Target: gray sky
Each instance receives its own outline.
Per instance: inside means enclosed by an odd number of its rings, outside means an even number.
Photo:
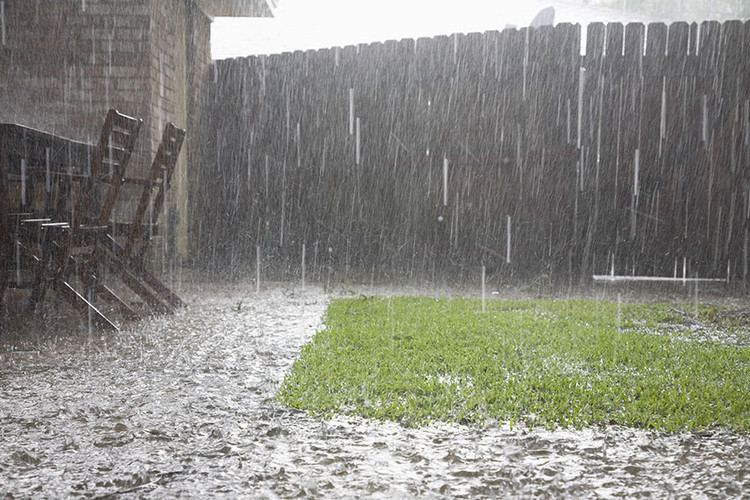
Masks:
[[[442,34],[478,32],[504,29],[506,25],[527,26],[542,8],[552,5],[556,8],[556,22],[575,22],[644,20],[618,11],[578,5],[565,0],[309,0],[280,0],[273,19],[227,18],[215,18],[212,27],[212,55],[214,59],[320,48]]]

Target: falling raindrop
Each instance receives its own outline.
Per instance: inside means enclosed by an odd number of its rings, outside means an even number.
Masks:
[[[282,181],[281,204],[281,209],[280,232],[280,237],[279,246],[282,247],[284,246],[284,233],[286,213],[286,160],[282,167]]]
[[[511,217],[509,214],[507,217],[507,230],[506,253],[506,263],[510,265],[511,259]]]
[[[87,314],[88,338],[90,343],[93,339],[93,312],[91,304],[93,301],[93,288],[89,287],[87,291],[87,295],[86,300],[88,301]]]
[[[744,137],[744,145],[749,147],[750,143],[750,100],[746,99],[744,103],[744,115],[743,119],[744,123],[744,128],[743,126],[745,132]]]
[[[661,98],[660,121],[660,137],[662,140],[666,138],[666,76],[662,76],[662,93]],[[661,141],[660,144],[660,150],[659,152],[661,156]]]
[[[457,64],[458,60],[458,52],[459,44],[458,35],[454,33],[452,36],[453,40],[453,60],[454,64]]]
[[[21,189],[22,205],[25,211],[27,208],[27,179],[26,164],[26,160],[24,157],[21,161]]]
[[[269,156],[265,154],[265,167],[264,165],[265,171],[265,197],[267,201],[269,197]]]
[[[577,118],[577,147],[581,149],[582,137],[583,108],[584,104],[584,92],[586,81],[586,69],[580,66],[579,71],[578,99]]]
[[[639,192],[639,169],[640,151],[636,147],[634,155],[634,180],[633,195],[636,200],[636,205],[637,207]]]
[[[354,89],[349,87],[349,135],[354,135]]]
[[[447,157],[444,157],[443,166],[443,206],[448,206],[448,161]],[[428,152],[429,155],[429,149]]]
[[[486,297],[486,266],[483,265],[481,269],[481,287],[482,309],[482,313],[486,313],[486,303],[485,305]]]
[[[16,284],[20,289],[21,283],[21,274],[20,251],[20,241],[16,239],[15,244],[15,253],[16,275]]]
[[[527,93],[527,74],[529,62],[529,36],[530,30],[525,28],[525,37],[524,53],[522,65],[522,98],[525,102]]]
[[[630,239],[634,240],[636,236],[637,209],[638,205],[639,183],[639,150],[636,148],[634,155],[634,170],[633,191],[631,201],[630,214],[631,218]]]
[[[168,204],[163,202],[163,207],[162,224],[165,229],[162,233],[162,269],[164,270],[167,268],[163,267],[167,264],[168,248],[168,230],[167,232],[168,224]],[[168,182],[167,178],[168,174],[166,169],[163,170],[162,185],[163,189],[166,189],[166,186],[168,186]],[[111,146],[111,140],[110,142],[110,148]]]
[[[584,151],[585,153],[585,147],[580,147],[580,154],[578,162],[579,176],[579,191],[584,192],[584,187],[585,173],[584,168],[585,164],[584,160],[585,156]]]
[[[731,261],[727,260],[727,268],[726,279],[726,283],[729,284],[730,282],[730,275],[731,277],[730,268],[730,262]]]
[[[154,212],[153,208],[154,208],[153,186],[151,186],[149,194],[148,210],[149,216],[149,241],[153,239],[154,233]]]
[[[109,162],[108,160],[109,170],[109,177],[112,178],[114,174],[114,153],[113,146],[114,148],[112,133],[108,138],[108,155]],[[166,175],[165,176],[166,181]]]
[[[301,267],[301,287],[304,291],[305,285],[305,275],[306,267],[305,260],[306,246],[304,242],[302,245]]]
[[[356,165],[360,165],[360,119],[358,116],[356,119],[356,151],[355,155]]]
[[[260,283],[261,263],[261,250],[260,245],[256,245],[256,292],[260,292]]]
[[[318,257],[319,242],[320,241],[316,240],[314,246],[314,251],[313,270],[313,274],[314,278],[319,278],[319,274],[317,269]]]
[[[6,45],[6,38],[5,15],[5,1],[0,1],[0,35],[1,41],[3,46]]]
[[[252,171],[251,173],[252,165],[252,153],[248,148],[247,153],[247,188],[248,190],[252,189],[253,185],[252,180]],[[251,133],[250,142],[252,145],[252,135]]]
[[[459,219],[459,204],[457,201],[454,208],[454,223],[453,234],[454,242],[453,244],[457,249],[458,245]]]
[[[108,61],[107,72],[105,76],[105,100],[106,108],[109,109],[110,107],[110,80],[112,73],[112,36],[111,33],[108,37],[107,43]]]
[[[51,172],[50,157],[51,151],[49,147],[45,147],[45,191],[48,195],[51,191]]]
[[[92,48],[91,55],[91,64],[95,66],[97,64],[96,55],[96,39],[95,30],[93,26],[92,25],[91,32],[91,44]]]
[[[297,167],[301,169],[301,125],[299,121],[296,126],[296,134],[297,156]]]
[[[701,138],[702,142],[706,143],[708,139],[708,112],[707,95],[703,93],[702,100],[702,119],[701,134]]]

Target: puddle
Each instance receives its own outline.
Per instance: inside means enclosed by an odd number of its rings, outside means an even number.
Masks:
[[[528,432],[501,427],[479,428],[443,424],[414,429],[342,416],[322,422],[281,406],[272,398],[299,351],[319,327],[329,296],[311,285],[304,290],[275,286],[256,293],[254,286],[202,285],[181,290],[190,307],[170,317],[158,317],[129,327],[117,334],[93,335],[76,330],[56,336],[46,332],[25,343],[0,340],[0,497],[74,497],[93,498],[206,497],[437,498],[514,496],[569,497],[739,497],[750,490],[750,437],[727,432],[670,435],[618,427]]]

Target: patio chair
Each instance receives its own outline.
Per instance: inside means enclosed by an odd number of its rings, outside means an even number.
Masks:
[[[94,149],[87,174],[80,182],[80,187],[76,190],[71,189],[67,195],[72,195],[72,200],[62,199],[58,204],[59,210],[52,221],[40,221],[40,229],[43,233],[41,255],[34,255],[41,262],[37,267],[36,277],[29,302],[29,309],[33,311],[43,299],[50,284],[76,306],[96,310],[89,299],[96,292],[113,301],[123,310],[130,309],[116,295],[98,282],[97,275],[104,253],[97,248],[98,235],[107,233],[110,218],[143,121],[120,113],[112,108],[107,114],[99,140]],[[73,290],[67,279],[71,267],[78,272],[87,290],[84,297]],[[88,253],[74,257],[71,250],[83,248],[89,248]]]

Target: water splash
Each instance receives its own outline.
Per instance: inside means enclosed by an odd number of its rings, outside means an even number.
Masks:
[[[0,338],[0,366],[11,393],[0,395],[4,410],[4,432],[0,460],[4,467],[3,492],[12,497],[59,497],[79,490],[92,497],[169,496],[179,490],[183,496],[247,496],[249,490],[263,496],[415,498],[420,497],[519,497],[674,496],[740,497],[748,479],[737,471],[749,470],[749,437],[723,431],[668,434],[616,426],[549,430],[491,421],[481,425],[436,424],[415,428],[345,416],[321,420],[279,405],[273,396],[301,349],[320,325],[328,297],[313,286],[305,290],[270,287],[261,294],[248,296],[246,287],[202,283],[180,291],[192,305],[179,315],[156,317],[107,337],[94,336],[90,344],[86,332],[64,331],[65,343],[44,338],[35,352],[14,350]],[[367,293],[403,294],[405,290],[383,289]],[[56,446],[40,447],[38,443],[52,443]]]

